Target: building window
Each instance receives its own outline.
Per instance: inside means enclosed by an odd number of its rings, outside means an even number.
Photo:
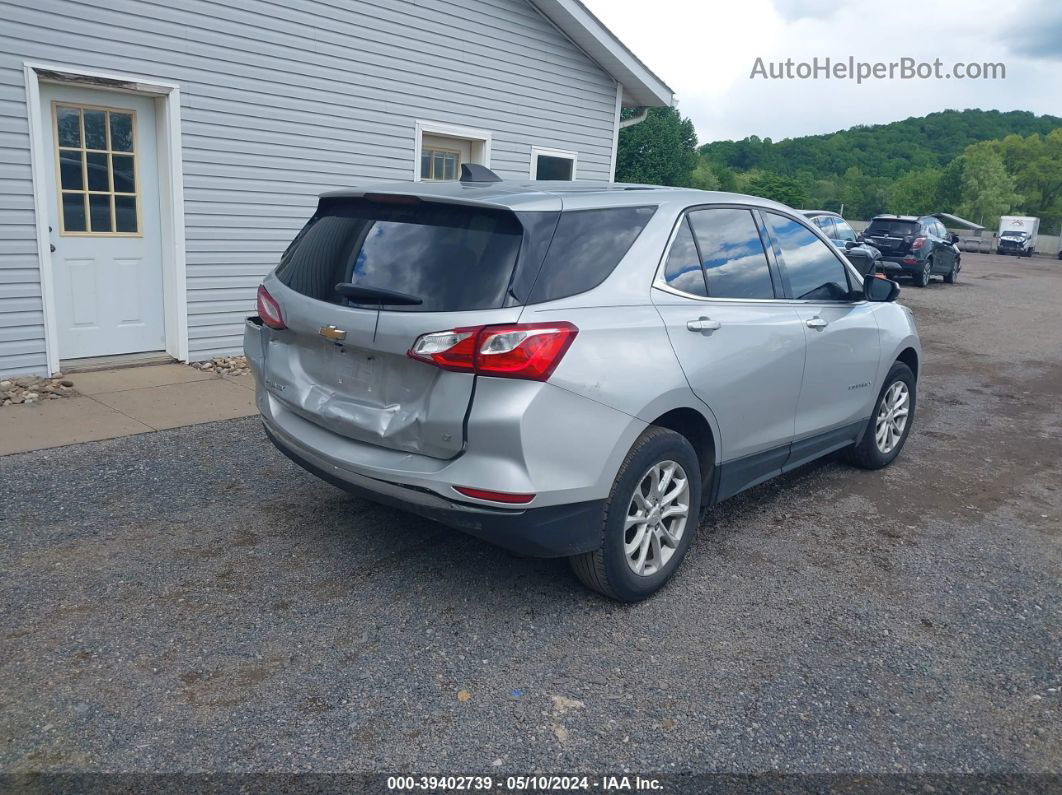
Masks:
[[[451,151],[435,148],[422,148],[421,157],[421,171],[420,175],[422,180],[453,180],[457,179],[461,162],[461,153],[457,151]]]
[[[140,230],[135,131],[135,111],[129,110],[53,103],[54,129],[59,187],[59,214],[62,234],[84,236],[140,235]]]
[[[491,136],[489,132],[439,123],[417,121],[415,129],[415,165],[413,177],[415,181],[450,181],[459,179],[462,165],[468,163],[480,164],[489,167]]]
[[[571,151],[532,147],[531,154],[531,166],[530,175],[533,180],[556,180],[567,181],[574,180],[576,173],[577,153]]]

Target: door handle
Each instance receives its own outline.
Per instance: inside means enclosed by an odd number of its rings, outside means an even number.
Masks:
[[[824,328],[828,325],[828,321],[820,317],[816,316],[811,318],[806,321],[806,325],[811,328],[818,329]]]
[[[691,320],[687,322],[687,330],[694,332],[713,331],[721,328],[721,322],[706,317],[702,317],[696,320]]]

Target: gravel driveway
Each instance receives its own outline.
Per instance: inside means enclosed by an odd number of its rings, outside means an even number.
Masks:
[[[350,497],[302,472],[270,447],[252,418],[0,458],[0,770],[498,772],[636,771],[1058,772],[1062,767],[1062,262],[967,255],[960,283],[902,290],[919,321],[927,353],[915,431],[896,466],[870,474],[828,459],[747,493],[709,512],[682,568],[667,590],[639,606],[619,606],[580,588],[563,562],[521,559],[424,520]]]

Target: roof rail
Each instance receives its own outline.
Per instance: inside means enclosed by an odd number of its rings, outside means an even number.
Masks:
[[[460,183],[468,182],[483,183],[498,182],[502,181],[500,177],[491,170],[483,165],[466,163],[461,165]]]

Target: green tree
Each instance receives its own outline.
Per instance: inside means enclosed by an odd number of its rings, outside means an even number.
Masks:
[[[922,169],[908,172],[897,179],[888,187],[888,205],[891,212],[903,215],[926,215],[940,210],[938,203],[942,173],[940,169]]]
[[[616,180],[620,182],[646,183],[686,187],[690,185],[693,171],[698,162],[696,151],[697,138],[692,122],[681,116],[675,107],[650,108],[644,121],[620,130],[617,154]]]
[[[1001,156],[989,142],[969,146],[962,156],[961,199],[959,207],[960,215],[987,226],[994,226],[1001,215],[1005,214],[1022,199],[1015,191],[1015,179],[1008,174]]]
[[[698,156],[697,163],[691,175],[690,186],[691,187],[703,190],[720,190],[720,181],[711,162],[706,158]]]
[[[745,182],[743,189],[746,193],[776,201],[797,208],[805,207],[807,203],[808,193],[806,186],[798,180],[769,171],[762,171],[754,174]]]

